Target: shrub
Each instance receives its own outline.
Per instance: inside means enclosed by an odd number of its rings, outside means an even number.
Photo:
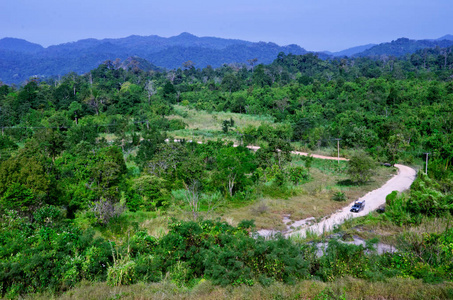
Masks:
[[[223,285],[234,284],[243,284],[250,285],[256,282],[267,282],[274,281],[293,282],[299,278],[304,278],[308,276],[308,263],[300,252],[300,248],[289,240],[282,237],[276,240],[267,241],[262,238],[256,239],[250,236],[249,232],[253,226],[253,222],[241,222],[237,227],[233,227],[224,222],[203,221],[199,223],[193,222],[177,222],[170,225],[171,231],[161,239],[155,253],[161,258],[156,259],[156,263],[160,263],[163,271],[169,272],[180,285],[182,279],[187,280],[202,276],[212,279],[214,283]]]
[[[124,206],[119,203],[115,205],[109,200],[105,199],[101,199],[93,203],[90,210],[94,219],[94,222],[98,224],[105,225],[109,223],[110,219],[120,216],[124,210]]]
[[[105,280],[107,266],[111,259],[107,243],[101,239],[94,239],[94,233],[89,231],[83,231],[60,220],[58,210],[53,207],[44,207],[34,214],[35,222],[31,222],[28,218],[19,217],[17,213],[11,213],[2,216],[2,225],[0,229],[0,295],[14,298],[24,293],[42,292],[46,290],[56,291],[73,286],[84,279],[91,280]]]
[[[347,200],[347,198],[344,192],[339,191],[335,193],[334,194],[332,198],[334,201],[343,202]]]
[[[398,195],[398,191],[392,191],[391,193],[386,196],[386,205],[387,205],[391,206],[395,200]]]
[[[297,166],[295,167],[290,167],[287,172],[290,181],[297,185],[298,184],[308,181],[309,177],[309,174],[308,169],[301,166]]]
[[[188,125],[180,119],[173,119],[169,121],[169,129],[170,131],[179,130],[185,129]]]
[[[375,161],[364,152],[360,152],[353,155],[350,159],[348,163],[348,173],[353,181],[358,182],[356,183],[362,184],[370,180],[371,176],[373,175],[373,171],[375,167]]]

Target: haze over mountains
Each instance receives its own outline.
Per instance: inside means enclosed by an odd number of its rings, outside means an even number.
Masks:
[[[270,64],[280,53],[305,54],[310,52],[297,45],[280,46],[274,43],[252,42],[242,40],[211,37],[198,37],[188,33],[183,33],[177,36],[166,38],[155,35],[149,36],[132,36],[116,39],[88,39],[52,46],[45,48],[40,45],[19,39],[11,38],[0,39],[0,81],[7,83],[19,83],[33,76],[44,77],[63,75],[70,72],[85,73],[95,68],[105,60],[126,59],[130,57],[139,57],[150,62],[147,66],[151,69],[155,66],[170,69],[181,67],[184,62],[191,60],[197,68],[202,68],[207,66],[218,67],[224,64],[239,63],[247,64],[247,60],[257,58],[257,63]],[[324,59],[341,56],[375,56],[386,55],[401,56],[413,53],[422,48],[448,47],[453,45],[453,35],[447,35],[438,39],[432,40],[413,40],[402,38],[388,43],[363,45],[332,53],[327,51],[319,53],[320,57]]]

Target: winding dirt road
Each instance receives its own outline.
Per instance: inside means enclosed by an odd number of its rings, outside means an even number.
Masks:
[[[354,202],[350,203],[350,204],[329,217],[324,219],[320,222],[301,229],[285,233],[285,236],[306,236],[307,231],[316,234],[321,234],[324,232],[332,231],[336,225],[342,224],[345,220],[366,215],[385,203],[386,196],[395,190],[401,192],[410,188],[416,176],[416,172],[414,169],[404,165],[395,164],[395,167],[398,168],[398,174],[394,176],[381,187],[370,192],[358,200],[365,200],[365,207],[360,213],[352,213],[350,210]],[[349,159],[335,157],[325,156],[313,154],[312,157],[322,159],[347,161]],[[293,151],[292,154],[307,156],[309,153]],[[271,230],[263,230],[264,235],[266,236],[274,232]],[[248,146],[249,149],[256,151],[260,147],[254,146]]]
[[[360,213],[353,213],[349,211],[354,202],[335,213],[319,222],[291,232],[286,232],[284,236],[299,236],[304,237],[309,232],[320,235],[324,232],[332,231],[336,225],[342,224],[345,220],[366,215],[385,203],[386,196],[395,190],[401,192],[409,189],[416,176],[416,172],[413,168],[399,164],[395,164],[395,167],[398,168],[398,174],[389,179],[383,186],[368,193],[358,200],[365,200],[365,207]],[[347,161],[349,159],[312,154],[311,157],[322,159]],[[272,230],[263,230],[263,235],[268,236],[277,233]],[[292,154],[307,156],[310,154],[304,152],[292,151]],[[261,147],[255,146],[247,146],[247,148],[256,151]]]
[[[350,208],[352,207],[353,203],[345,207],[338,212],[325,219],[318,223],[306,227],[289,233],[284,236],[294,236],[298,235],[304,237],[308,231],[315,234],[321,234],[324,232],[332,231],[336,225],[343,223],[347,219],[363,216],[377,209],[381,205],[385,203],[386,196],[395,190],[401,192],[410,188],[411,185],[415,179],[416,175],[416,171],[414,169],[404,165],[396,164],[395,167],[398,168],[398,174],[393,177],[389,180],[381,187],[368,193],[359,200],[365,200],[365,207],[360,213],[354,213],[350,212]]]

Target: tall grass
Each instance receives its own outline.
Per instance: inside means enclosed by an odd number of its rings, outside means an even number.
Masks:
[[[235,141],[239,136],[234,132],[238,129],[251,125],[257,127],[264,123],[274,124],[274,119],[270,116],[252,115],[224,112],[215,112],[199,111],[182,106],[176,105],[174,107],[175,114],[168,117],[170,119],[182,119],[188,126],[186,129],[173,131],[171,135],[177,138],[182,138],[198,140],[203,139],[215,139],[220,138]],[[222,132],[222,120],[229,120],[231,117],[235,122],[235,126],[230,132],[226,134]]]
[[[272,283],[268,286],[256,285],[250,287],[246,286],[226,287],[215,286],[209,281],[202,279],[193,288],[179,287],[169,279],[156,283],[140,283],[128,286],[111,287],[104,283],[95,283],[83,282],[75,288],[68,291],[61,295],[45,294],[37,294],[26,296],[25,299],[94,299],[98,300],[109,299],[217,299],[261,299],[265,300],[269,299],[427,299],[453,299],[453,283],[449,282],[438,284],[427,284],[419,280],[404,278],[392,278],[385,281],[372,282],[364,280],[346,277],[333,282],[324,282],[308,280],[299,282],[293,285],[288,285],[277,282]]]

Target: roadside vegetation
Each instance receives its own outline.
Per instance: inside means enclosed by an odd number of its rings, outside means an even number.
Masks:
[[[453,232],[450,225],[453,211],[452,124],[453,85],[451,80],[453,57],[445,57],[439,48],[399,59],[372,59],[364,58],[323,61],[312,54],[300,56],[282,54],[270,65],[196,69],[192,66],[177,70],[144,72],[137,68],[120,68],[108,61],[86,75],[69,74],[58,80],[38,81],[32,79],[19,87],[0,84],[0,291],[2,297],[123,299],[134,298],[270,298],[352,299],[359,298],[453,298]],[[303,239],[265,239],[256,234],[257,229],[286,230],[283,217],[293,221],[309,218],[319,220],[383,184],[395,173],[394,163],[407,163],[421,170],[409,192],[388,194],[384,211],[346,222],[331,234]],[[339,138],[340,155],[350,161],[324,160],[290,154],[294,150],[337,156]],[[379,240],[393,246],[398,251],[381,254],[375,250]],[[356,235],[367,242],[362,246],[343,242]],[[426,153],[430,153],[428,173],[423,172]],[[317,243],[325,243],[326,247],[319,250]],[[246,146],[260,146],[255,152]]]

